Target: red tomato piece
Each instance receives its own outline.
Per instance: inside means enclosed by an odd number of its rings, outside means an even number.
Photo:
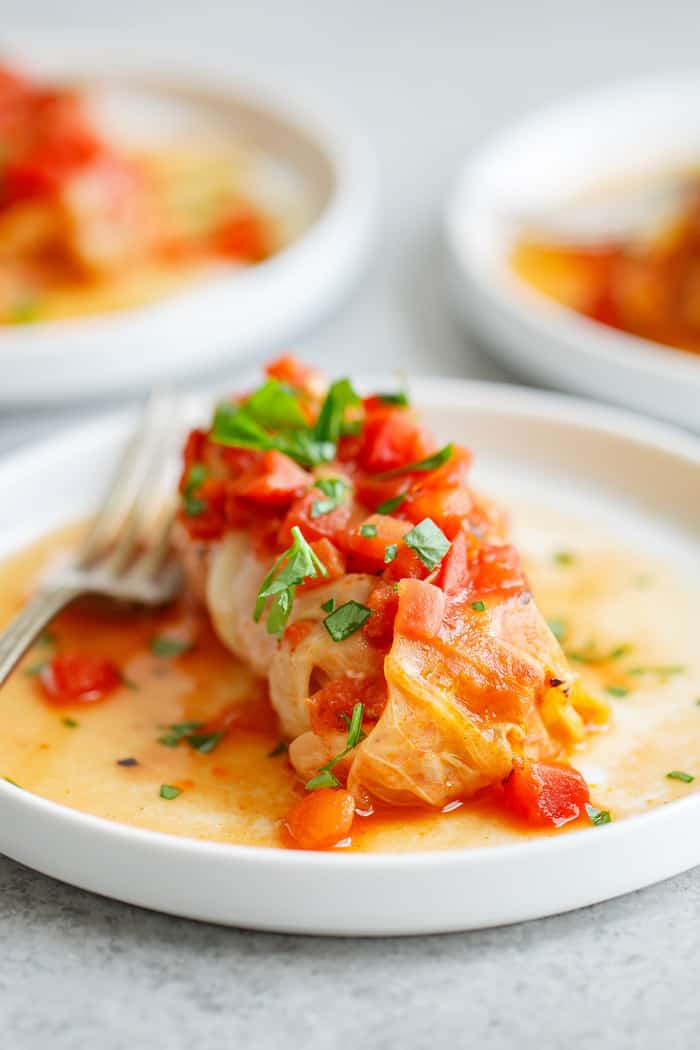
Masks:
[[[372,611],[372,615],[367,619],[362,628],[363,635],[370,644],[377,648],[386,650],[390,648],[393,640],[394,624],[398,607],[398,591],[396,583],[380,581],[367,599],[367,605]]]
[[[291,354],[285,354],[270,362],[265,369],[265,374],[270,378],[274,378],[293,387],[303,390],[318,382],[321,377],[319,371],[304,364]]]
[[[110,661],[95,654],[83,652],[71,652],[55,656],[41,672],[39,678],[45,696],[53,704],[60,705],[78,702],[89,703],[101,700],[118,687],[123,680],[117,667]]]
[[[526,763],[515,765],[504,786],[505,805],[515,816],[533,825],[559,827],[579,817],[590,798],[588,786],[579,771],[564,763]]]
[[[289,645],[292,650],[302,643],[314,627],[314,621],[308,620],[300,620],[287,626],[284,631],[283,638]]]
[[[415,552],[403,543],[403,536],[413,528],[411,523],[386,515],[372,515],[347,534],[346,545],[349,552],[348,559],[348,571],[371,572],[386,571],[389,576],[398,579],[406,576],[422,578],[428,575],[429,571],[420,560]],[[395,559],[388,563],[385,562],[387,547],[396,545],[397,550]],[[377,530],[373,535],[363,535],[360,529]]]
[[[238,494],[244,498],[267,506],[286,507],[306,490],[311,480],[310,475],[287,456],[277,450],[271,450],[264,453],[256,474],[250,479],[244,479],[237,488]]]
[[[467,535],[461,530],[454,538],[449,550],[443,559],[435,582],[436,586],[440,587],[447,597],[453,597],[468,589],[470,582],[469,553],[469,544]]]
[[[453,539],[463,527],[473,507],[473,499],[468,489],[463,487],[454,487],[450,488],[428,488],[409,494],[398,510],[416,524],[430,517],[449,539]]]
[[[310,546],[321,562],[327,570],[327,576],[320,575],[316,577],[308,578],[298,588],[300,592],[313,589],[338,579],[345,575],[346,569],[345,557],[332,542],[324,537],[311,543]]]
[[[378,473],[398,468],[423,459],[436,449],[435,442],[424,428],[405,409],[385,407],[381,410],[367,415],[363,431],[363,444],[359,454],[359,460],[362,467],[370,473]]]
[[[212,235],[212,248],[219,254],[229,258],[240,259],[250,262],[259,262],[266,258],[272,251],[270,230],[263,216],[252,208],[247,208],[225,218]]]
[[[308,702],[312,728],[317,734],[329,730],[342,730],[348,727],[343,715],[350,719],[355,703],[364,704],[363,720],[375,722],[380,717],[386,704],[387,695],[386,684],[383,678],[368,678],[363,675],[345,675],[333,680],[312,695]]]
[[[397,633],[420,640],[432,640],[439,631],[443,620],[445,608],[445,596],[439,588],[427,582],[414,579],[403,579],[398,586],[399,599],[395,627]]]
[[[321,850],[330,848],[349,836],[354,818],[355,806],[353,795],[342,789],[321,788],[310,793],[291,808],[286,821],[288,830],[295,843],[300,849]]]
[[[308,542],[328,538],[343,550],[345,547],[345,536],[351,512],[350,500],[346,500],[327,513],[314,516],[314,504],[322,501],[327,498],[320,490],[313,488],[293,503],[284,519],[280,532],[280,544],[287,548],[292,541],[291,528],[298,525]]]
[[[497,592],[512,592],[525,590],[527,584],[518,552],[513,546],[484,544],[478,548],[478,551],[470,564],[471,576],[471,591],[476,594],[485,594]]]

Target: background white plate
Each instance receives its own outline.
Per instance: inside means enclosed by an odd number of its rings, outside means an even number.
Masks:
[[[621,82],[544,108],[492,138],[472,156],[460,176],[445,219],[450,262],[450,292],[458,313],[500,360],[541,382],[615,402],[700,430],[700,356],[668,348],[596,323],[560,305],[536,291],[513,273],[507,261],[516,231],[512,216],[543,213],[579,192],[613,180],[700,165],[700,73],[686,73]]]
[[[0,849],[9,856],[54,877],[124,901],[188,917],[263,929],[326,934],[406,934],[466,929],[513,922],[575,908],[644,886],[700,863],[700,794],[696,793],[641,816],[548,839],[495,848],[401,855],[312,853],[206,843],[122,826],[49,802],[0,780]],[[700,584],[700,443],[663,427],[563,397],[486,384],[434,380],[415,382],[413,396],[438,434],[475,447],[481,482],[507,482],[542,500],[567,499],[567,506],[617,529],[634,546],[679,565]],[[64,522],[87,513],[94,504],[133,418],[110,415],[0,462],[0,555]]]
[[[298,201],[305,215],[305,231],[268,261],[194,284],[148,305],[94,317],[0,327],[0,404],[59,402],[133,392],[286,344],[337,304],[359,275],[368,253],[376,205],[376,180],[373,160],[361,138],[315,104],[312,109],[289,98],[273,98],[264,90],[236,86],[235,78],[222,80],[172,62],[95,45],[77,48],[22,46],[9,53],[21,69],[83,86],[105,125],[119,141],[145,143],[172,133],[206,134],[206,128],[251,145],[261,157],[262,174],[271,204]]]

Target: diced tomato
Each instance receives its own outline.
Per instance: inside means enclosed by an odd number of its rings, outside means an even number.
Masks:
[[[413,417],[412,413],[400,408],[385,406],[381,410],[367,415],[363,431],[363,443],[358,458],[362,467],[370,473],[378,473],[398,468],[423,459],[436,449],[435,442],[425,429]]]
[[[316,577],[307,578],[298,588],[299,592],[310,590],[338,579],[345,575],[346,569],[345,557],[331,541],[325,538],[310,543],[312,549],[326,569],[328,573],[324,576],[320,574]]]
[[[355,494],[358,500],[371,510],[375,510],[381,504],[388,500],[397,498],[400,494],[407,494],[411,487],[412,476],[403,476],[387,479],[359,476],[355,482]],[[402,508],[402,503],[392,513],[401,516]]]
[[[453,539],[463,527],[473,507],[473,499],[468,489],[464,487],[452,487],[448,488],[426,488],[414,493],[410,493],[400,507],[400,513],[416,524],[430,517],[449,539]]]
[[[394,624],[398,607],[398,594],[397,585],[392,582],[380,581],[367,599],[367,606],[372,610],[372,614],[365,622],[362,628],[363,635],[370,644],[379,649],[388,650],[393,642]]]
[[[442,623],[445,609],[445,596],[439,588],[427,582],[414,579],[403,579],[398,586],[399,599],[395,627],[397,633],[421,640],[431,640],[438,632]]]
[[[508,545],[499,545],[483,544],[478,550],[470,564],[472,593],[481,595],[497,592],[516,592],[524,590],[527,585],[519,555],[515,547]]]
[[[287,626],[284,631],[283,638],[288,644],[292,651],[300,644],[304,641],[314,627],[314,620],[304,619],[306,620],[300,620]]]
[[[226,530],[228,522],[227,505],[229,494],[229,483],[221,478],[206,478],[197,489],[195,494],[197,514],[188,514],[184,506],[179,510],[179,520],[193,539],[206,540],[217,538]],[[183,475],[185,485],[187,475]]]
[[[286,823],[291,837],[299,848],[313,850],[321,850],[331,848],[349,836],[354,818],[355,806],[353,795],[342,789],[323,788],[312,792],[292,807],[288,815]]]
[[[292,355],[286,354],[275,359],[266,366],[265,373],[269,378],[274,378],[293,387],[303,390],[319,382],[321,378],[319,371],[304,364]]]
[[[449,550],[443,559],[435,582],[436,586],[440,587],[448,598],[453,597],[468,589],[470,582],[469,553],[469,546],[468,538],[464,531],[460,531],[454,538]]]
[[[265,219],[261,214],[252,208],[248,208],[236,212],[224,219],[212,235],[212,246],[214,251],[228,258],[241,259],[250,262],[260,262],[272,252],[271,232]]]
[[[255,476],[242,482],[236,489],[241,497],[267,506],[286,507],[306,490],[311,480],[310,475],[287,456],[275,450],[264,452],[262,460]]]
[[[52,704],[61,705],[75,703],[92,703],[103,699],[121,684],[122,678],[118,668],[110,661],[95,654],[84,652],[72,652],[58,655],[52,659],[40,673],[39,678],[45,696]]]
[[[426,489],[441,489],[467,485],[469,473],[473,458],[471,451],[459,445],[454,445],[452,453],[446,461],[438,469],[413,477],[419,479],[415,481],[415,491],[422,491]]]
[[[559,827],[579,817],[590,798],[589,789],[582,775],[574,768],[563,763],[525,763],[515,765],[504,786],[504,797],[507,808],[520,819],[534,825]]]
[[[344,717],[351,718],[355,703],[364,704],[363,720],[374,722],[380,717],[386,704],[387,692],[384,677],[369,678],[364,675],[345,675],[333,680],[312,695],[308,702],[312,728],[317,734],[329,730],[342,730],[348,727]]]
[[[349,500],[344,501],[327,513],[314,517],[313,505],[327,498],[320,490],[313,488],[295,501],[290,508],[283,522],[280,532],[280,544],[287,548],[291,542],[291,530],[295,525],[300,528],[308,542],[327,538],[343,549],[345,536],[351,512],[351,505]]]
[[[347,533],[346,544],[348,551],[348,571],[369,572],[386,571],[387,575],[397,579],[406,576],[421,578],[427,576],[429,571],[420,560],[415,552],[403,543],[403,536],[413,528],[411,523],[386,515],[371,515],[360,525]],[[395,559],[389,563],[385,562],[387,547],[396,545],[397,550]],[[361,530],[377,530],[371,535],[363,534]]]

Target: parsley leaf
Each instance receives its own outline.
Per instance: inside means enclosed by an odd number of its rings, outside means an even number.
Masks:
[[[75,728],[79,726],[79,722],[70,717],[65,717],[61,720],[63,725],[69,728]]]
[[[361,405],[360,399],[347,378],[343,378],[332,383],[320,410],[313,432],[314,439],[321,443],[331,443],[334,450],[342,431],[344,415],[347,408]]]
[[[557,565],[562,567],[572,565],[576,560],[576,555],[572,552],[565,550],[561,550],[553,553],[553,560]]]
[[[326,612],[329,613],[333,611],[335,604],[335,599],[332,597],[325,602],[321,604],[321,609]]]
[[[311,518],[315,519],[330,512],[338,507],[345,499],[349,486],[345,480],[340,478],[330,478],[317,480],[313,486],[322,492],[327,498],[323,500],[314,501],[311,505]]]
[[[694,782],[695,776],[682,771],[674,770],[666,774],[666,778],[677,780],[686,783]]]
[[[478,600],[471,603],[471,608],[476,611],[483,612],[487,609],[485,604],[482,600]]]
[[[333,640],[339,642],[344,640],[359,630],[366,621],[372,614],[372,610],[354,600],[350,600],[337,608],[326,617],[323,622],[326,629]]]
[[[154,655],[163,658],[175,657],[184,654],[193,648],[193,641],[173,637],[169,637],[162,635],[151,638],[149,642],[150,648]]]
[[[407,394],[403,391],[392,393],[377,393],[377,398],[385,404],[400,407],[408,407],[410,403]]]
[[[360,535],[366,538],[372,538],[377,536],[378,532],[377,526],[372,523],[364,523],[358,530]]]
[[[168,784],[162,784],[159,793],[160,797],[166,800],[172,800],[178,797],[182,793],[182,789]]]
[[[309,467],[331,460],[335,453],[335,445],[316,441],[310,430],[295,429],[282,433],[271,433],[258,423],[246,410],[245,406],[240,406],[230,403],[222,403],[216,410],[210,436],[213,442],[229,446],[255,449],[261,451],[277,450],[290,457],[304,467]]]
[[[254,622],[259,622],[262,616],[267,598],[272,598],[267,617],[267,630],[270,634],[281,635],[289,618],[294,598],[296,587],[309,577],[328,576],[327,570],[306,540],[298,526],[291,529],[293,540],[291,547],[281,555],[263,581],[257,596],[253,614]]]
[[[190,747],[202,754],[207,754],[211,752],[215,749],[226,734],[224,730],[205,734],[192,734],[185,737],[186,740]]]
[[[432,570],[438,566],[449,549],[451,545],[444,534],[430,518],[426,518],[404,535],[403,541],[409,548],[413,549],[426,567]]]
[[[364,713],[364,705],[358,701],[353,707],[352,715],[348,723],[348,731],[345,749],[328,761],[325,765],[321,767],[318,774],[306,782],[305,788],[310,791],[326,787],[340,787],[340,782],[332,771],[335,765],[339,762],[365,738],[362,728]]]
[[[629,694],[630,690],[625,687],[617,685],[610,685],[606,687],[606,691],[609,695],[620,698],[627,696]]]
[[[586,802],[585,807],[586,814],[593,825],[600,826],[611,823],[612,819],[609,811],[599,809],[591,804]]]
[[[385,547],[384,560],[384,564],[389,564],[395,560],[397,556],[398,548],[397,544],[389,544]]]
[[[297,392],[291,387],[271,377],[243,403],[243,409],[255,422],[268,429],[275,430],[300,428],[304,429],[308,428],[308,422],[301,409]]]
[[[182,740],[187,738],[191,734],[202,727],[203,723],[196,721],[186,721],[188,722],[176,723],[168,726],[168,733],[158,738],[158,742],[167,747],[176,747]]]
[[[388,499],[379,504],[376,509],[376,513],[386,515],[390,515],[406,500],[407,493],[402,493],[394,497]]]
[[[449,460],[453,453],[455,447],[451,444],[448,444],[433,454],[421,460],[374,475],[375,478],[380,480],[393,478],[404,474],[418,472],[427,472],[435,470]]]

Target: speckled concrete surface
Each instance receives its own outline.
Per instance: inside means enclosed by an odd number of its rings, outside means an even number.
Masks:
[[[380,1050],[405,1048],[466,1047],[517,1050],[657,1050],[661,1047],[691,1048],[698,1046],[698,975],[700,872],[688,874],[654,888],[572,914],[507,928],[434,937],[358,941],[258,934],[191,923],[107,901],[47,879],[6,860],[0,862],[0,1037],[9,1050],[135,1050],[243,1047],[319,1050],[355,1045]]]
[[[469,1047],[478,1050],[690,1050],[700,1045],[698,980],[700,951],[700,870],[608,904],[522,926],[468,934],[398,940],[324,940],[233,931],[148,913],[66,887],[0,858],[0,1047],[4,1050],[214,1050],[219,1048],[411,1050]],[[385,0],[262,0],[240,3],[123,0],[116,6],[89,0],[2,0],[0,34],[11,18],[36,27],[49,40],[52,29],[98,28],[128,40],[202,53],[204,65],[257,74],[275,84],[311,86],[352,113],[376,147],[385,194],[379,248],[367,279],[352,303],[301,347],[305,355],[334,370],[422,372],[500,378],[504,374],[467,344],[444,306],[438,231],[440,209],[463,152],[504,121],[553,97],[610,77],[696,63],[700,17],[694,0],[589,0],[582,6],[553,1]],[[71,422],[81,414],[73,409],[54,414],[5,413],[0,420],[0,449]]]

